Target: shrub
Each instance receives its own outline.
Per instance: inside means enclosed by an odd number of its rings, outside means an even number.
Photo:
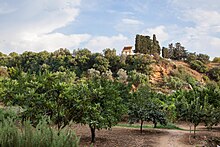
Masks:
[[[209,59],[210,57],[208,55],[204,54],[198,54],[197,57],[197,59],[204,63],[205,64],[209,63]]]
[[[183,88],[183,86],[187,83],[181,79],[177,77],[172,77],[171,75],[171,77],[167,79],[167,86],[172,89],[176,89],[174,90],[178,89],[178,90]]]
[[[36,127],[36,129],[34,129],[31,125],[29,121],[25,121],[24,126],[18,125],[16,126],[14,121],[10,119],[5,119],[4,121],[0,122],[0,146],[3,147],[58,147],[62,146],[69,147],[77,147],[79,142],[79,140],[73,132],[68,130],[69,129],[64,129],[59,132],[48,125],[46,120],[42,120]]]
[[[17,118],[17,113],[12,110],[8,109],[0,109],[0,122],[1,122],[8,118],[13,119]]]
[[[215,57],[212,62],[216,63],[220,63],[220,57]]]
[[[190,63],[190,67],[195,70],[201,73],[205,73],[207,70],[207,68],[204,64],[204,63],[198,60],[194,60],[196,61],[191,61]]]
[[[210,79],[217,81],[220,81],[220,67],[216,67],[212,68],[212,69],[208,71],[208,75]]]

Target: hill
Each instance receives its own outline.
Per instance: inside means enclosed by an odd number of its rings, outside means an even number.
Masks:
[[[192,87],[191,83],[188,81],[188,77],[194,80],[197,84],[204,85],[210,80],[205,80],[207,77],[206,73],[201,73],[191,68],[189,64],[183,61],[180,61],[162,58],[158,61],[152,64],[151,63],[152,72],[149,80],[151,85],[155,90],[160,91],[167,93],[169,93],[173,91],[171,90],[184,89],[191,89]],[[215,67],[219,67],[220,65],[219,63],[209,63],[206,65],[208,69],[209,70]],[[175,85],[175,82],[177,82],[177,85]]]

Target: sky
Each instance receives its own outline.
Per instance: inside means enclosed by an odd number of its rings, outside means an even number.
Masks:
[[[0,0],[0,52],[7,54],[14,52],[22,53],[25,51],[30,51],[39,52],[45,50],[52,52],[60,48],[66,48],[71,51],[75,49],[83,48],[87,48],[93,52],[101,52],[106,48],[115,48],[119,55],[123,47],[130,45],[134,46],[136,34],[139,34],[151,36],[155,33],[161,45],[167,47],[169,43],[174,43],[179,42],[190,52],[194,52],[207,54],[212,57],[220,57],[220,0],[131,0]]]

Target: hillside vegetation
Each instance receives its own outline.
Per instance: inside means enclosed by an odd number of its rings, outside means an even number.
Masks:
[[[151,40],[149,36],[137,35],[134,54],[130,55],[123,54],[118,56],[115,49],[106,49],[101,53],[93,53],[87,49],[79,49],[71,52],[67,49],[60,49],[52,53],[45,51],[37,53],[33,52],[26,52],[19,54],[14,52],[7,55],[0,53],[0,102],[6,106],[15,106],[21,108],[15,115],[19,121],[29,120],[33,126],[37,126],[43,117],[47,117],[54,126],[58,129],[58,133],[72,122],[86,125],[90,128],[91,134],[91,142],[95,142],[96,136],[96,130],[104,129],[109,129],[123,119],[127,119],[130,123],[140,122],[140,133],[143,133],[143,126],[144,122],[152,122],[155,128],[160,124],[165,126],[170,122],[182,120],[189,123],[190,131],[193,127],[195,137],[196,133],[196,129],[199,124],[203,124],[210,129],[220,122],[220,70],[218,58],[216,58],[212,64],[208,55],[192,53],[187,52],[179,42],[174,45],[170,44],[168,48],[162,48],[162,58],[160,55],[161,49],[155,35]],[[2,119],[7,119],[11,115],[5,115]]]

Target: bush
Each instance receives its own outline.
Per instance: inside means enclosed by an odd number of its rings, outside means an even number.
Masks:
[[[204,63],[205,64],[209,63],[209,59],[210,57],[208,55],[204,54],[198,54],[197,56],[197,60],[198,60]]]
[[[220,81],[220,67],[216,67],[212,68],[212,69],[208,71],[208,75],[210,79],[217,81]]]
[[[220,57],[215,57],[212,62],[215,63],[220,63]]]
[[[204,63],[198,60],[194,60],[196,61],[191,61],[190,63],[190,67],[195,70],[201,73],[205,73],[207,70],[207,68],[204,64]]]
[[[13,119],[17,118],[17,116],[16,112],[13,111],[8,109],[2,109],[1,107],[0,112],[0,122],[1,122],[8,118]]]
[[[31,125],[29,121],[25,121],[24,126],[18,125],[16,126],[14,121],[10,119],[5,119],[4,121],[0,122],[0,146],[3,147],[58,147],[62,146],[69,147],[77,147],[79,142],[79,140],[73,132],[66,129],[64,129],[59,132],[57,130],[53,129],[48,125],[46,120],[42,120],[36,127],[36,129],[34,129]]]
[[[179,90],[182,89],[185,84],[186,86],[186,82],[181,79],[177,77],[172,77],[172,76],[168,78],[167,81],[167,86],[172,89],[173,89],[177,90],[175,89]]]

